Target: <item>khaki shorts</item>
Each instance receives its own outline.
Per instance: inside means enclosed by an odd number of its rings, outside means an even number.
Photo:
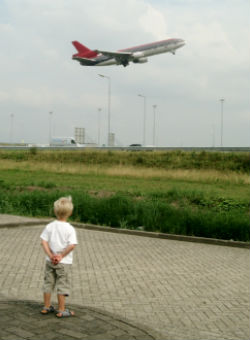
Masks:
[[[51,262],[47,261],[46,262],[44,281],[43,291],[46,293],[51,293],[56,286],[57,294],[68,296],[70,292],[70,277],[69,273],[71,266],[71,264],[64,264],[60,263],[54,266]]]

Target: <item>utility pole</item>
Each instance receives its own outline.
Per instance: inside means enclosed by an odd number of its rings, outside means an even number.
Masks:
[[[153,114],[154,112],[153,121],[153,146],[156,146],[156,132],[155,134],[156,126],[156,111],[157,105],[154,104],[153,107]]]
[[[143,115],[143,146],[147,145],[146,144],[146,96],[139,94],[138,95],[138,96],[143,98],[144,100]]]
[[[51,110],[49,113],[49,146],[51,144],[52,136],[52,116],[53,112]]]
[[[221,147],[223,147],[223,108],[224,100],[226,99],[222,98],[220,99],[221,105]]]
[[[102,74],[98,74],[100,77],[105,78],[108,80],[108,146],[110,146],[110,132],[111,134],[110,127],[111,115],[110,111],[111,103],[111,78],[108,76]]]
[[[101,115],[101,110],[103,109],[99,108],[98,109],[98,146],[100,146],[100,126],[101,116],[100,113]]]
[[[14,115],[12,112],[10,115],[10,142],[12,145],[13,141],[13,127],[14,119]]]

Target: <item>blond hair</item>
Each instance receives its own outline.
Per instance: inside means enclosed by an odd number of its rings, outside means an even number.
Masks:
[[[62,197],[58,199],[58,200],[54,202],[54,212],[56,216],[56,217],[60,219],[69,217],[72,213],[73,209],[73,205],[71,196],[67,197]]]

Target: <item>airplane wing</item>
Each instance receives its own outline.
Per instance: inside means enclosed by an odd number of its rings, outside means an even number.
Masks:
[[[127,65],[132,58],[132,53],[130,52],[115,52],[105,51],[97,50],[97,52],[102,54],[108,57],[116,59],[116,61],[120,64]]]
[[[104,51],[98,50],[98,53],[102,53],[104,55],[114,58],[119,57],[123,58],[124,57],[128,57],[128,58],[133,54],[130,52],[116,52]]]
[[[78,57],[74,57],[73,59],[78,61],[83,65],[89,66],[94,65],[95,65],[95,61],[92,60],[88,58]]]

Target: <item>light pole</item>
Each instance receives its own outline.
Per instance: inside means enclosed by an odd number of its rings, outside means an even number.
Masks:
[[[10,143],[13,143],[13,125],[14,115],[12,112],[10,115]]]
[[[143,146],[147,145],[146,144],[146,96],[139,94],[138,95],[138,96],[143,98],[144,100],[143,121]]]
[[[221,105],[221,147],[223,147],[223,108],[224,100],[226,99],[222,98],[220,99]]]
[[[212,146],[214,149],[215,145],[215,127],[213,123],[211,130],[212,140]]]
[[[51,110],[49,113],[49,146],[51,144],[52,134],[52,116],[53,112]]]
[[[102,109],[100,108],[98,108],[98,146],[100,146],[100,114]]]
[[[156,138],[155,134],[156,124],[156,111],[157,105],[154,104],[153,107],[153,111],[154,115],[153,120],[153,145],[156,146]]]
[[[111,98],[111,78],[108,76],[102,74],[98,74],[99,76],[107,79],[108,81],[108,146],[110,146],[110,122],[111,118],[110,115],[112,114],[110,114]]]

